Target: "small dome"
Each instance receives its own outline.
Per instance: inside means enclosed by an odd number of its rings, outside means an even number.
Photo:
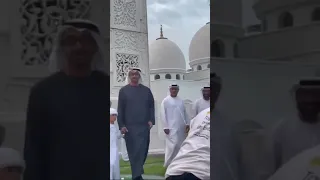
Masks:
[[[149,49],[149,68],[152,69],[186,69],[186,63],[185,58],[180,48],[173,42],[163,37],[162,31],[162,27],[161,29],[161,33],[160,38],[159,38],[150,44]]]
[[[209,58],[210,56],[210,23],[207,23],[206,25],[199,29],[193,37],[190,44],[189,49],[189,60],[190,62],[196,60],[204,58]]]

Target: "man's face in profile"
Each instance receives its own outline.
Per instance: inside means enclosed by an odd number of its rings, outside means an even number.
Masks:
[[[305,88],[300,88],[296,91],[296,95],[297,107],[299,111],[299,113],[303,121],[312,122],[318,122],[320,118],[320,88],[311,88],[313,89]]]
[[[95,53],[97,52],[98,48],[98,47],[95,40],[92,36],[89,31],[79,31],[75,29],[71,28],[70,28],[61,34],[61,44],[62,50],[65,54],[69,62],[76,64],[91,64],[91,62]]]
[[[0,180],[21,180],[22,178],[22,168],[20,167],[7,167],[5,168],[0,168]]]

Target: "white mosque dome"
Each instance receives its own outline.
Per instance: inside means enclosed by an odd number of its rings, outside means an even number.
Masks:
[[[194,61],[199,59],[208,58],[210,57],[210,23],[207,23],[206,25],[199,29],[193,37],[190,44],[189,49],[189,62]]]
[[[164,69],[181,69],[185,70],[186,68],[186,63],[185,58],[182,51],[181,50],[175,43],[164,37],[163,36],[162,31],[161,29],[161,33],[160,38],[159,38],[150,44],[149,49],[149,67],[151,70]]]

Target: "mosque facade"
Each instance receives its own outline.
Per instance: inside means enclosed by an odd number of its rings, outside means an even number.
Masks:
[[[213,20],[209,23],[205,24],[196,32],[189,45],[189,60],[185,59],[179,47],[165,35],[165,30],[160,30],[159,37],[149,44],[150,86],[157,102],[157,107],[168,94],[168,86],[174,83],[180,86],[179,96],[184,100],[186,109],[190,113],[191,102],[201,97],[200,89],[209,84],[209,76],[210,70],[222,77],[223,86],[218,105],[219,109],[232,121],[236,124],[237,131],[244,147],[243,152],[248,165],[253,169],[260,166],[255,163],[257,158],[263,158],[261,149],[270,131],[279,120],[296,112],[290,88],[302,78],[315,78],[319,76],[320,60],[320,46],[318,36],[320,25],[320,2],[309,0],[296,0],[292,1],[282,0],[254,0],[246,4],[241,0],[218,0],[212,2],[213,8],[212,14]],[[243,16],[243,6],[250,6],[259,23],[244,27]],[[157,113],[158,131],[159,142],[163,143],[163,132],[158,111]],[[186,69],[186,61],[189,65],[191,69]],[[252,156],[253,152],[257,156]]]

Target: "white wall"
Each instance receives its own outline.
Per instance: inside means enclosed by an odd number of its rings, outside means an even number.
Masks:
[[[258,60],[253,61],[245,60],[216,60],[212,62],[213,66],[212,70],[222,77],[223,85],[221,96],[218,103],[223,112],[227,113],[233,121],[239,121],[245,119],[249,119],[257,121],[267,128],[271,126],[282,117],[286,116],[286,114],[294,113],[294,108],[292,99],[289,93],[292,86],[302,77],[311,77],[315,76],[315,71],[320,66],[312,65],[262,62]]]
[[[189,72],[184,75],[185,79],[189,81],[190,82],[186,84],[189,84],[193,82],[200,81],[209,81],[210,77],[210,69],[203,69],[205,70],[201,70],[193,71]]]
[[[307,61],[318,61],[319,57],[319,38],[317,35],[320,29],[320,23],[312,23],[314,24],[303,25],[286,29],[274,31],[267,32],[262,34],[254,35],[246,37],[240,40],[239,45],[239,53],[240,57],[245,58],[271,59],[278,59],[287,61],[296,60],[300,60],[301,62],[305,62],[305,56],[316,51],[318,56],[313,59],[308,58]]]

